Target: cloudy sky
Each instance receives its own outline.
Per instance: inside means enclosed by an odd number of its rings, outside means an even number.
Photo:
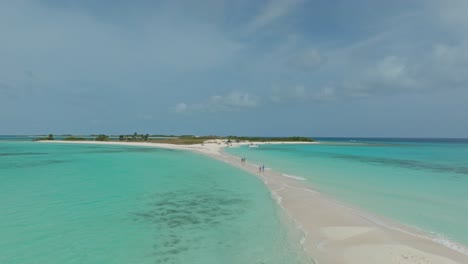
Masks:
[[[377,0],[202,0],[196,1],[106,0],[0,0],[0,134],[67,133],[129,133],[138,132],[160,134],[222,134],[284,136],[291,135],[320,136],[439,137],[468,137],[468,0],[397,0],[391,1]]]

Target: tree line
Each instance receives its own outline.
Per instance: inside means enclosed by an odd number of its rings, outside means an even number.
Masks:
[[[139,134],[135,132],[134,134],[130,135],[119,135],[119,141],[147,141],[149,139],[150,135],[148,134]]]
[[[291,142],[311,142],[315,141],[312,138],[295,136],[296,137],[260,137],[238,136],[230,136],[224,137],[212,135],[203,136],[187,135],[173,136],[161,135],[158,137],[167,138],[168,143],[179,140],[178,141],[190,143],[195,142],[199,143],[205,140],[216,139],[228,139],[229,142],[249,141],[268,142],[280,141]],[[136,132],[132,134],[123,135],[119,135],[118,140],[121,141],[146,141],[150,140],[150,134],[139,134]],[[105,134],[99,134],[97,135],[91,135],[95,137],[94,141],[110,141],[111,137]],[[62,140],[76,141],[81,140],[86,140],[86,138],[77,137],[73,136],[68,136]],[[53,134],[49,134],[48,136],[35,139],[36,140],[53,140],[55,139]],[[158,143],[160,141],[164,141],[164,139],[158,139]]]

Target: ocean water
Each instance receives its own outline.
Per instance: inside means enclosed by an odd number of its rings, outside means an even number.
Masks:
[[[434,234],[442,241],[453,240],[468,246],[468,140],[372,139],[326,139],[323,144],[307,145],[262,145],[258,148],[241,147],[226,149],[230,153],[245,157],[252,162],[261,164],[290,176],[302,178],[324,193],[353,205]]]
[[[46,263],[50,264],[67,263],[111,264],[116,263],[204,263],[309,263],[299,247],[297,234],[290,230],[278,207],[261,181],[246,173],[222,163],[194,153],[139,147],[84,145],[2,141],[0,145],[0,263]]]

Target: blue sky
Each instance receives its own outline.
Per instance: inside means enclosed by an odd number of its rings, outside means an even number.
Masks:
[[[449,137],[468,137],[468,15],[468,1],[402,0],[391,1],[349,0],[268,0],[132,1],[0,0],[0,134],[67,133],[110,133],[199,134],[287,136],[292,135],[317,136]]]

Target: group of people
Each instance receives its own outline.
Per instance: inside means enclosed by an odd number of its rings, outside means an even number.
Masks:
[[[265,167],[266,166],[262,165],[260,166],[259,167],[258,173],[259,171],[259,173],[264,172],[265,168]]]
[[[258,171],[259,173],[264,172],[265,168],[265,167],[264,165],[260,165]],[[243,157],[241,159],[241,163],[243,166],[246,162],[246,159],[247,158]]]

